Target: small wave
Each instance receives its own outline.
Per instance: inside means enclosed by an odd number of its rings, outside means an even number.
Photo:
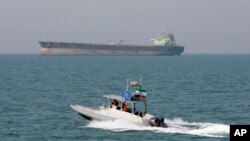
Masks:
[[[157,133],[169,133],[173,134],[177,133],[182,134],[187,134],[200,136],[213,137],[220,137],[225,138],[229,137],[229,125],[227,125],[215,123],[189,122],[183,121],[183,120],[179,118],[174,118],[176,119],[165,119],[165,121],[169,127],[168,128],[154,127],[150,127],[134,123],[132,123],[124,119],[119,119],[112,121],[92,121],[87,125],[84,127],[97,128],[114,131],[119,132],[131,130],[146,131],[151,131]]]

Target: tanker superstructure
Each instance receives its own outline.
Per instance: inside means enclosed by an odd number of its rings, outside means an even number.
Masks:
[[[39,42],[42,47],[41,52],[40,50],[40,55],[73,55],[94,56],[166,56],[181,55],[181,54],[184,50],[184,46],[180,46],[176,44],[174,37],[175,36],[171,33],[166,36],[165,34],[161,34],[161,35],[151,40],[153,43],[153,45],[144,45],[128,44],[127,42],[121,41],[111,42],[106,44],[90,43],[77,43],[61,42],[41,41]]]

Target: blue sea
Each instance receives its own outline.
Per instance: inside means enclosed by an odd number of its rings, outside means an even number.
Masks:
[[[65,140],[69,141],[73,140],[96,141],[94,140],[109,141],[115,141],[117,140],[128,141],[140,140],[147,141],[225,141],[229,140],[229,124],[250,124],[250,55],[189,55],[161,57],[107,57],[103,56],[95,57],[42,57],[38,55],[0,55],[0,140],[34,141],[35,140],[44,141]],[[81,104],[96,107],[103,105],[108,101],[101,96],[108,94],[115,94],[120,95],[122,90],[126,85],[127,79],[133,80],[137,80],[142,77],[143,81],[143,87],[148,91],[148,112],[156,116],[164,117],[169,128],[146,127],[137,125],[121,119],[113,121],[96,122],[96,121],[89,122],[81,117],[69,107],[70,104]]]

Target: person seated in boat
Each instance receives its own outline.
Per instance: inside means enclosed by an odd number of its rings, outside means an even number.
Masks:
[[[124,101],[122,104],[122,109],[123,111],[127,111],[127,105]]]
[[[118,102],[115,98],[114,101],[112,103],[111,107],[113,108],[114,106],[114,108],[118,106]]]

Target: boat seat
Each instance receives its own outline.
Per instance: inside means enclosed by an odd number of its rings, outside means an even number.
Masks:
[[[137,111],[133,114],[138,115],[141,117],[143,117],[143,113],[141,112],[137,112]]]
[[[131,108],[127,108],[126,112],[131,113],[132,113],[132,109]]]

